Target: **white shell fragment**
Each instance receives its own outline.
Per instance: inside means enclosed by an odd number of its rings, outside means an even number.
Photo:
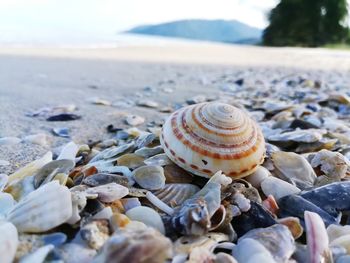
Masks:
[[[145,189],[150,190],[157,190],[163,188],[165,185],[165,181],[166,179],[164,175],[164,171],[162,167],[160,166],[142,166],[133,171],[133,177],[138,184]]]
[[[10,175],[9,174],[8,183],[10,184],[11,182],[23,179],[24,177],[32,175],[34,173],[46,164],[52,161],[52,152],[47,152],[44,156],[39,159],[32,162],[28,164],[14,173]]]
[[[128,124],[132,126],[137,126],[143,124],[145,122],[145,118],[142,117],[137,115],[128,115],[125,120],[127,124]]]
[[[80,212],[84,209],[87,203],[87,200],[86,193],[81,191],[73,191],[71,190],[72,210],[72,214],[70,218],[67,221],[68,224],[74,224],[78,222],[81,218],[80,216]]]
[[[309,263],[329,262],[331,258],[331,254],[329,248],[329,242],[327,233],[325,227],[324,223],[319,215],[313,212],[305,211],[304,215],[306,228],[307,245],[308,249],[309,257]]]
[[[261,166],[259,166],[256,171],[252,174],[248,176],[245,178],[248,182],[252,184],[253,187],[259,188],[263,181],[270,176],[271,176],[271,173],[265,167]]]
[[[6,215],[9,210],[16,204],[16,202],[12,196],[11,194],[0,192],[0,217]]]
[[[126,212],[126,216],[127,216],[132,220],[141,222],[148,226],[152,227],[156,229],[163,234],[165,233],[165,228],[162,220],[159,214],[154,210],[148,207],[143,206],[139,206],[131,209]]]
[[[321,134],[320,130],[314,130],[311,129],[307,130],[298,130],[290,132],[280,133],[282,134],[273,135],[269,136],[268,139],[270,141],[291,141],[298,142],[311,143],[316,142],[322,139],[322,134],[326,132],[322,132]]]
[[[169,215],[172,215],[174,212],[174,210],[169,206],[152,193],[148,191],[146,194],[146,198],[155,206],[161,210]]]
[[[177,183],[175,184],[165,184],[165,186],[161,189],[154,192],[155,195],[163,202],[172,207],[175,207],[180,205],[199,191],[201,189],[197,186],[192,184],[182,183]]]
[[[0,139],[0,145],[12,145],[17,144],[21,142],[21,139],[20,139],[16,137],[3,137],[1,138]]]
[[[320,166],[321,171],[325,173],[325,175],[332,178],[336,178],[340,179],[345,177],[350,164],[349,160],[343,155],[341,153],[329,151],[324,149],[315,154],[311,160],[311,166],[315,168],[316,167]]]
[[[237,246],[234,248],[233,253],[234,258],[238,261],[238,263],[276,263],[276,262],[271,254],[260,242],[250,238],[246,238],[238,242]]]
[[[298,187],[278,178],[272,176],[267,178],[261,183],[261,188],[265,195],[267,196],[271,195],[277,200],[285,196],[293,194],[297,194],[301,191]]]
[[[172,162],[168,157],[166,154],[161,153],[153,156],[143,161],[147,165],[153,165],[164,166],[172,163]]]
[[[8,175],[4,174],[0,174],[0,191],[3,191],[8,181]]]
[[[309,188],[313,186],[316,179],[316,175],[313,169],[306,159],[302,156],[292,152],[284,152],[280,151],[272,154],[272,160],[275,168],[273,172],[279,177],[284,180],[293,184],[302,189]]]
[[[103,202],[112,202],[116,200],[118,200],[124,197],[129,194],[129,192],[128,188],[123,186],[116,183],[110,183],[108,184],[102,185],[90,188],[89,188],[85,191],[90,194],[96,194],[98,195],[98,199]]]
[[[27,142],[40,145],[43,146],[47,146],[48,142],[48,135],[47,135],[43,133],[39,133],[39,134],[28,135],[23,138],[23,141],[26,142]]]
[[[350,225],[343,225],[345,226],[332,224],[327,227],[327,232],[330,243],[331,242],[342,236],[350,235]]]
[[[147,147],[143,147],[135,151],[135,155],[136,154],[145,158],[149,158],[150,157],[158,154],[163,153],[163,148],[160,146],[156,146],[152,148]]]
[[[79,148],[79,146],[73,142],[69,142],[69,143],[65,145],[62,149],[60,154],[57,159],[58,160],[66,159],[71,160],[75,162],[75,158],[78,152]]]
[[[0,262],[3,263],[9,263],[13,262],[17,248],[18,244],[18,235],[16,227],[11,223],[9,222],[0,222]]]
[[[34,191],[30,193],[14,207],[8,214],[7,219],[15,225],[19,232],[29,232],[38,233],[47,231],[67,221],[72,215],[72,207],[71,194],[67,187],[60,185],[57,181],[53,181],[46,184]]]

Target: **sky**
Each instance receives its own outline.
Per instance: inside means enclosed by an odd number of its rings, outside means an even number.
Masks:
[[[146,24],[151,24],[176,20],[181,19],[200,18],[207,19],[236,19],[256,27],[263,28],[267,25],[266,14],[276,4],[277,0],[0,0],[0,34],[20,34],[27,35],[34,34],[39,32],[43,34],[50,32],[62,33],[67,32],[87,33],[100,32],[118,32],[126,30],[134,26]]]

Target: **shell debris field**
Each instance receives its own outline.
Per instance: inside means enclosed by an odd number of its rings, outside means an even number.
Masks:
[[[302,76],[289,75],[284,78],[251,83],[248,78],[240,84],[221,87],[217,97],[199,94],[181,104],[164,105],[151,96],[154,92],[149,88],[130,102],[118,105],[131,104],[145,111],[144,115],[125,107],[130,112],[120,115],[121,126],[107,125],[108,139],[78,145],[66,137],[55,137],[66,142],[62,147],[53,149],[25,166],[6,174],[1,169],[11,164],[11,160],[0,160],[0,262],[33,262],[104,263],[115,262],[142,263],[245,262],[292,263],[348,262],[350,255],[350,139],[350,108],[349,91],[339,84],[325,83]],[[71,112],[76,108],[55,107],[42,109],[32,114],[45,121],[49,116]],[[15,145],[32,142],[11,136],[0,138],[1,145]],[[112,107],[117,103],[94,100],[95,106]],[[157,112],[161,118],[152,120],[145,112]],[[70,129],[69,135],[74,139],[74,129]]]

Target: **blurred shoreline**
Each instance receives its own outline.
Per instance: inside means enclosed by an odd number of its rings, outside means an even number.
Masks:
[[[211,65],[243,66],[248,67],[280,67],[309,70],[325,70],[350,71],[350,52],[343,50],[335,50],[323,48],[297,48],[286,47],[282,48],[227,44],[207,42],[166,39],[162,38],[158,41],[151,40],[145,41],[142,36],[143,41],[139,42],[135,39],[111,46],[110,44],[92,44],[64,46],[46,45],[6,45],[0,44],[0,56],[15,56],[42,57],[62,59],[85,59],[89,60],[94,59],[112,61],[125,61],[138,62]]]

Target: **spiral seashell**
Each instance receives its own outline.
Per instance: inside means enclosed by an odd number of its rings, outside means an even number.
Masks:
[[[216,171],[221,170],[228,176],[236,178],[241,178],[254,172],[263,161],[265,153],[265,145],[264,138],[260,129],[256,123],[243,111],[233,106],[218,102],[212,102],[193,105],[180,109],[172,114],[164,124],[160,140],[161,144],[169,158],[181,167],[197,175],[205,177],[211,177]]]

